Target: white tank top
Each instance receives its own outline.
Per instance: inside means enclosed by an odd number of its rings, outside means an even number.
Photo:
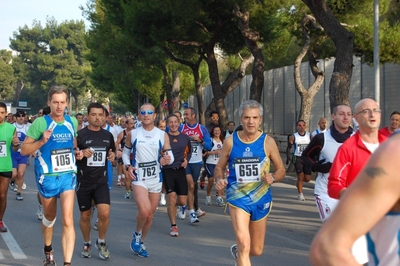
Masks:
[[[320,153],[319,160],[325,159],[325,163],[329,163],[328,162],[332,163],[336,155],[338,149],[342,144],[343,143],[339,143],[332,137],[330,128],[327,131],[323,133],[324,135],[324,144],[322,149]],[[321,195],[328,195],[328,181],[329,173],[318,173],[318,177],[316,180],[314,191],[314,194]]]
[[[220,155],[216,154],[212,154],[207,157],[206,164],[215,164],[215,166],[218,162],[220,157]],[[220,150],[222,149],[222,145],[223,145],[221,141],[217,142],[214,138],[213,140],[212,138],[213,146],[211,150],[211,151]]]
[[[295,139],[294,140],[294,145],[295,143],[294,150],[294,155],[297,156],[301,156],[302,154],[302,153],[310,142],[310,134],[309,132],[305,132],[304,136],[302,136],[297,132],[293,134]]]

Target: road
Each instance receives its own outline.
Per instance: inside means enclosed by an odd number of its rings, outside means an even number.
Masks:
[[[207,212],[206,216],[200,218],[200,222],[195,225],[190,225],[188,219],[182,221],[178,219],[179,237],[173,238],[169,236],[170,226],[165,207],[161,205],[156,212],[153,225],[145,243],[150,256],[146,258],[139,258],[130,251],[129,245],[135,222],[136,207],[133,199],[124,199],[124,189],[114,185],[111,192],[111,218],[107,241],[111,255],[110,259],[105,261],[100,259],[95,248],[92,252],[92,257],[88,259],[81,258],[80,253],[83,245],[83,241],[79,227],[79,211],[75,204],[75,218],[76,240],[74,256],[71,264],[88,266],[97,265],[163,265],[167,266],[182,265],[235,265],[229,249],[235,241],[229,216],[225,215],[222,207],[212,206],[204,206],[205,191],[199,190],[199,200],[202,209]],[[292,179],[288,177],[285,182],[272,185],[274,201],[272,210],[269,219],[263,256],[251,258],[253,265],[300,266],[310,265],[308,257],[308,251],[313,237],[321,225],[312,196],[312,189],[308,187],[304,188],[304,194],[308,200],[301,202],[297,201],[297,193]],[[24,266],[29,265],[42,265],[43,257],[42,253],[43,247],[41,232],[41,222],[37,220],[35,214],[37,210],[36,189],[33,171],[32,159],[31,164],[27,169],[26,178],[27,189],[23,191],[24,201],[15,201],[15,192],[9,191],[8,196],[8,204],[4,221],[10,232],[0,234],[0,265]],[[55,258],[60,266],[63,261],[61,247],[61,216],[59,212],[55,226],[54,241]],[[92,231],[91,242],[95,242],[97,235],[97,231]]]

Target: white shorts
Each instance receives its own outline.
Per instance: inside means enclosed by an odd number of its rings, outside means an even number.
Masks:
[[[135,181],[131,183],[134,185],[141,186],[147,189],[149,193],[160,193],[162,188],[162,182],[158,182],[158,180],[157,178],[157,182],[151,181],[153,182],[145,181]]]
[[[323,222],[324,222],[329,218],[333,211],[336,207],[339,202],[338,200],[332,198],[327,195],[323,195],[314,194],[314,197],[319,214],[322,221]]]
[[[320,195],[314,194],[314,197],[320,217],[323,223],[327,220],[333,212],[340,200],[338,200],[331,198],[327,195]],[[368,258],[367,243],[366,238],[367,237],[363,236],[356,240],[352,247],[351,251],[354,257],[359,264],[364,264],[368,262]]]

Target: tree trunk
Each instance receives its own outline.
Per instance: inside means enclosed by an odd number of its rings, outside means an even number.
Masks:
[[[179,71],[174,71],[172,74],[173,78],[172,91],[171,97],[174,104],[174,106],[171,111],[173,112],[177,110],[180,110],[181,106],[180,101],[180,80]]]
[[[330,108],[332,110],[335,105],[342,104],[349,104],[349,93],[353,67],[353,56],[354,36],[344,28],[332,13],[324,0],[302,0],[310,9],[327,34],[332,40],[336,47],[336,57],[333,71],[329,87]]]
[[[17,107],[20,100],[21,94],[21,93],[24,87],[24,83],[23,80],[18,79],[16,85],[15,96],[15,100],[16,102],[15,103]]]
[[[254,57],[254,62],[252,70],[252,75],[253,79],[250,88],[250,99],[255,100],[261,103],[262,92],[264,85],[264,57],[261,50],[257,44],[260,39],[260,33],[249,28],[249,11],[241,12],[239,6],[236,6],[234,13],[238,19],[238,24],[245,41],[247,47],[250,51]]]
[[[172,98],[171,96],[172,92],[172,85],[171,85],[169,77],[168,72],[165,65],[163,64],[160,65],[160,66],[162,70],[164,78],[164,82],[165,90],[168,106],[168,111],[170,115],[172,112],[171,103],[170,105]],[[161,101],[160,102],[160,106],[161,106],[163,102]],[[161,107],[160,110],[162,110]],[[161,96],[160,99],[161,100]]]
[[[316,94],[319,90],[323,82],[324,78],[324,72],[319,69],[317,65],[318,63],[315,58],[315,54],[311,52],[308,52],[311,43],[311,39],[308,32],[307,24],[310,24],[314,27],[316,27],[314,18],[306,14],[303,18],[301,23],[303,32],[304,42],[303,48],[298,56],[295,61],[294,68],[294,75],[295,85],[296,89],[300,95],[301,99],[301,103],[299,117],[298,119],[302,119],[306,122],[307,130],[309,130],[309,124],[312,106],[314,98]],[[301,81],[300,67],[302,60],[307,53],[308,53],[309,63],[310,68],[315,79],[312,85],[307,89],[305,89]]]

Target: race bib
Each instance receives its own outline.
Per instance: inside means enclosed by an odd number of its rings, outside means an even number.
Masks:
[[[260,158],[258,157],[246,157],[244,158],[236,158],[234,162],[235,166],[235,170],[236,178],[237,182],[242,183],[258,182],[261,180],[260,173],[261,166],[260,165]]]
[[[139,174],[139,180],[144,181],[156,178],[158,177],[157,168],[157,163],[156,161],[152,161],[152,162],[139,163],[138,165],[139,169],[138,176]]]
[[[300,154],[301,155],[304,150],[305,150],[308,145],[309,144],[298,144],[297,150],[298,148],[297,154]]]
[[[200,146],[198,142],[191,142],[191,150],[192,156],[197,156],[199,153]]]
[[[74,170],[74,164],[72,156],[72,149],[70,148],[66,148],[64,149],[53,150],[52,149],[51,154],[52,172],[54,173],[68,171]]]
[[[7,155],[6,141],[0,141],[0,157],[6,157]]]
[[[106,158],[106,147],[91,147],[93,152],[93,154],[91,157],[87,158],[87,166],[92,167],[98,167],[105,166]]]

